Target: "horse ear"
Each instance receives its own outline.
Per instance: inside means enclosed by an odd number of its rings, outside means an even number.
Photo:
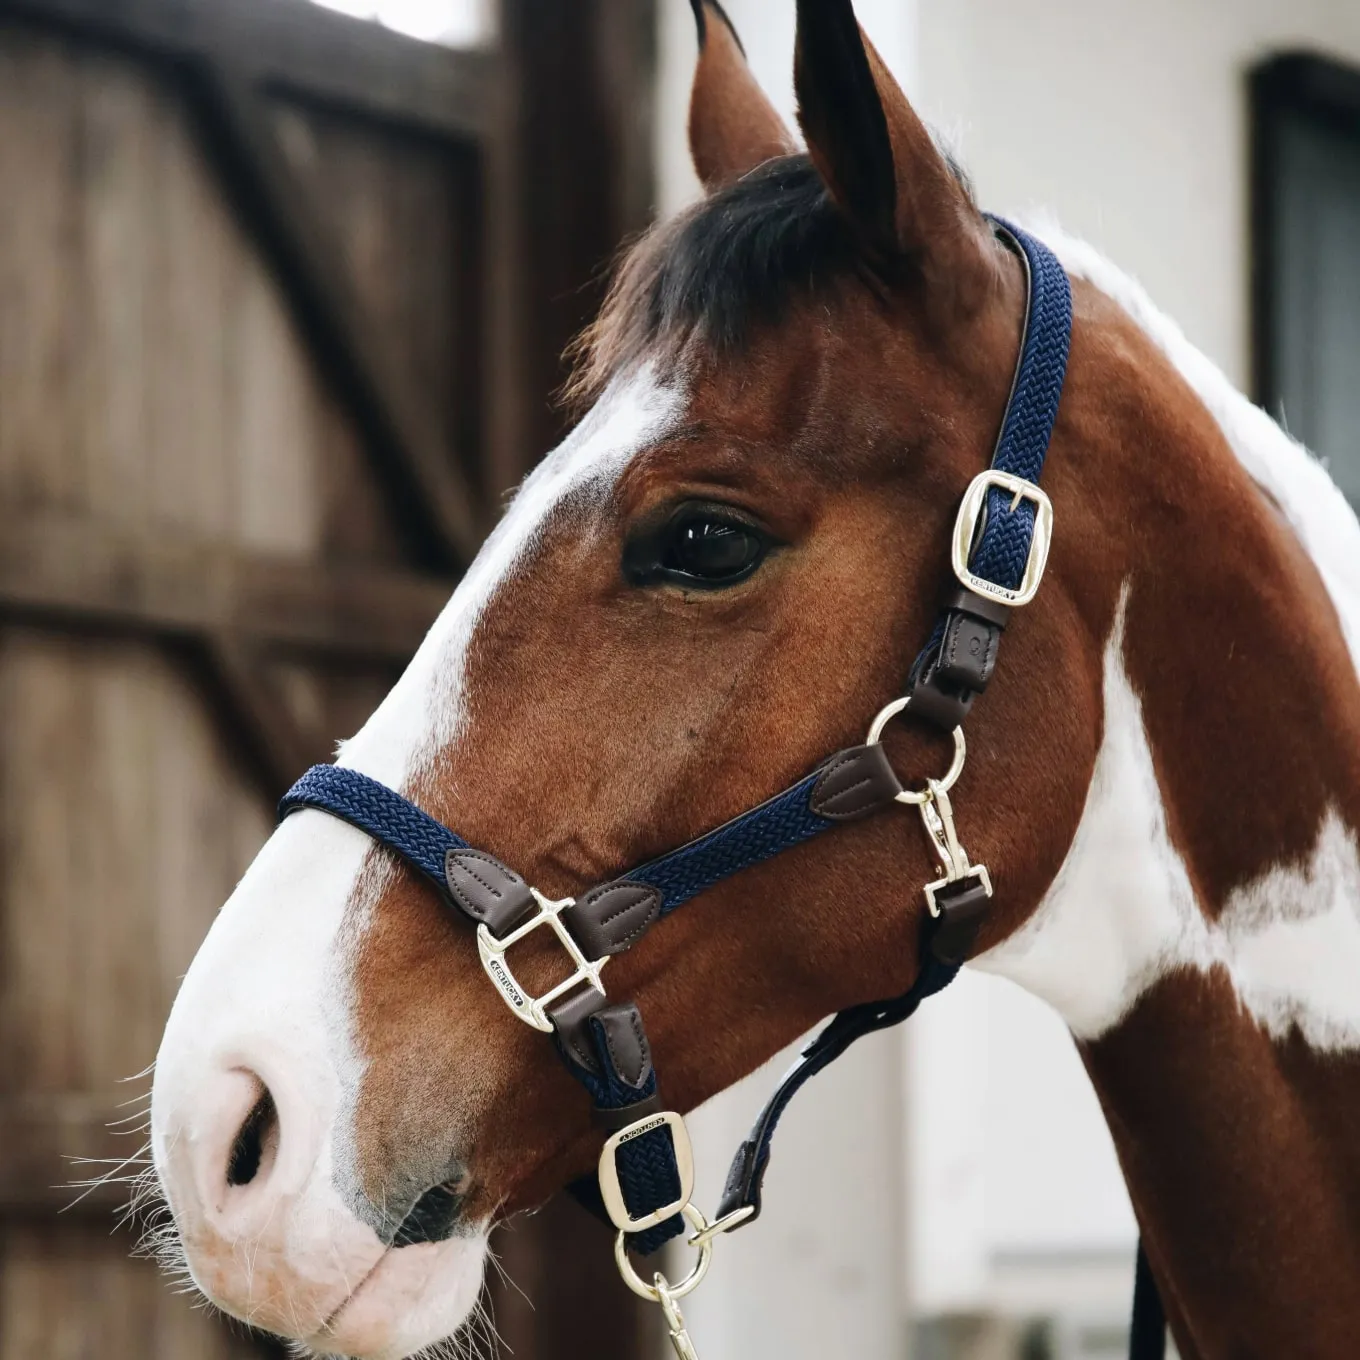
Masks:
[[[689,115],[689,141],[695,169],[709,193],[736,180],[769,159],[792,153],[796,148],[786,126],[750,72],[739,38],[718,0],[691,0],[698,31],[699,53],[692,90]]]
[[[894,79],[856,21],[851,0],[798,0],[795,81],[800,122],[812,159],[838,205],[854,223],[871,252],[889,260],[907,254],[928,268],[936,263],[960,284],[960,270],[973,270],[990,259],[990,231]]]

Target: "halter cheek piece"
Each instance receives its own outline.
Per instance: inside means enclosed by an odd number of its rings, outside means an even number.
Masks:
[[[311,807],[350,822],[393,850],[427,878],[447,904],[474,924],[483,968],[511,1010],[524,1022],[553,1036],[562,1059],[592,1096],[597,1122],[607,1135],[595,1181],[577,1182],[572,1192],[617,1227],[616,1257],[628,1287],[664,1307],[677,1355],[694,1355],[676,1302],[698,1284],[707,1270],[714,1238],[759,1217],[762,1183],[777,1122],[799,1088],[864,1034],[899,1023],[955,978],[991,905],[992,887],[986,866],[971,864],[958,839],[949,791],[963,767],[966,748],[961,724],[994,672],[1000,639],[1012,610],[1032,600],[1043,574],[1053,525],[1050,502],[1038,485],[1063,386],[1072,322],[1071,292],[1065,272],[1047,247],[1014,226],[993,218],[995,232],[1026,266],[1028,293],[1023,339],[992,465],[973,480],[960,507],[950,547],[955,586],[909,676],[906,693],[877,716],[863,745],[840,752],[790,788],[713,831],[573,899],[549,900],[494,857],[472,846],[396,792],[350,768],[313,766],[281,800],[280,817]],[[732,1163],[716,1218],[711,1224],[691,1203],[693,1163],[683,1120],[663,1107],[640,1011],[632,1001],[608,1003],[601,976],[610,958],[634,945],[654,923],[720,881],[842,824],[879,812],[896,802],[915,805],[942,872],[925,890],[921,972],[904,996],[843,1010],[810,1042],[769,1101]],[[919,790],[903,789],[878,740],[888,720],[904,712],[953,735],[956,755],[948,773]],[[534,996],[516,979],[506,951],[539,929],[552,932],[572,963],[571,975],[542,996]],[[627,1253],[649,1254],[688,1227],[699,1256],[688,1278],[672,1286],[658,1273],[649,1285],[636,1274]]]

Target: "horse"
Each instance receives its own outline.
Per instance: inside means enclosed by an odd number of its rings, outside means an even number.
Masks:
[[[924,812],[927,836],[881,809],[713,883],[664,920],[646,905],[633,947],[602,964],[578,944],[571,984],[636,1003],[649,1048],[592,1020],[618,1065],[664,1073],[664,1112],[615,1131],[601,1168],[623,1169],[619,1137],[657,1133],[827,1017],[911,992],[927,964],[920,883],[989,870],[988,900],[958,954],[1049,1002],[1069,1026],[1106,1116],[1170,1327],[1182,1357],[1351,1355],[1360,1325],[1360,713],[1360,526],[1322,467],[1233,387],[1126,275],[1051,224],[1032,228],[1070,294],[1070,347],[1046,456],[1052,547],[1037,595],[1007,615],[1002,658],[969,715],[967,762],[946,802],[941,771],[963,748],[907,705],[866,745],[864,729],[897,696],[950,591],[958,506],[988,462],[1026,340],[1031,263],[981,210],[857,25],[849,0],[797,0],[799,147],[748,71],[737,36],[715,0],[693,0],[700,39],[688,133],[705,196],[631,248],[577,358],[578,427],[525,481],[410,665],[334,767],[479,848],[447,889],[490,912],[509,894],[537,913],[512,962],[403,856],[349,821],[305,805],[280,823],[213,924],[174,1001],[154,1072],[154,1163],[192,1281],[219,1308],[319,1353],[395,1359],[456,1333],[475,1307],[492,1224],[538,1205],[596,1164],[604,1136],[580,1087],[526,1010],[561,983],[572,896],[741,816],[843,749],[876,750]],[[989,659],[1001,624],[977,625]]]

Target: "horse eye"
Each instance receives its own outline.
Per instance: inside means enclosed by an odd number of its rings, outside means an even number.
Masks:
[[[671,527],[661,565],[666,572],[709,585],[733,584],[751,574],[764,555],[766,543],[763,537],[747,525],[709,513],[679,519]]]

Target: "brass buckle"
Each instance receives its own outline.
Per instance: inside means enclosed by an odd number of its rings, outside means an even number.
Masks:
[[[1049,497],[1035,483],[997,469],[988,469],[974,478],[965,494],[956,519],[951,548],[951,562],[955,575],[965,588],[979,595],[1011,607],[1020,607],[1030,602],[1037,592],[1045,569],[1051,543],[1053,511]],[[969,571],[969,560],[978,524],[985,508],[987,493],[993,487],[1012,493],[1011,511],[1026,499],[1036,506],[1035,524],[1025,571],[1019,587],[1013,590],[982,578]]]
[[[497,939],[483,922],[477,929],[478,952],[484,969],[511,1010],[523,1021],[539,1031],[551,1033],[553,1026],[545,1011],[548,1006],[582,982],[587,982],[603,996],[607,995],[600,979],[600,972],[608,961],[608,956],[592,962],[586,959],[559,916],[574,904],[575,899],[570,897],[555,901],[549,900],[533,887],[529,889],[539,908],[538,913],[503,939]],[[574,964],[576,972],[540,997],[532,997],[514,975],[505,956],[511,947],[545,924],[551,927]]]
[[[602,1198],[609,1217],[621,1234],[636,1233],[652,1227],[681,1212],[688,1206],[694,1187],[694,1168],[692,1148],[683,1119],[677,1112],[665,1111],[646,1116],[614,1133],[605,1143],[599,1159],[598,1176]],[[676,1200],[637,1218],[630,1216],[624,1199],[617,1166],[618,1151],[624,1144],[662,1127],[670,1129],[680,1184],[680,1194]],[[699,1223],[700,1230],[708,1225]]]

